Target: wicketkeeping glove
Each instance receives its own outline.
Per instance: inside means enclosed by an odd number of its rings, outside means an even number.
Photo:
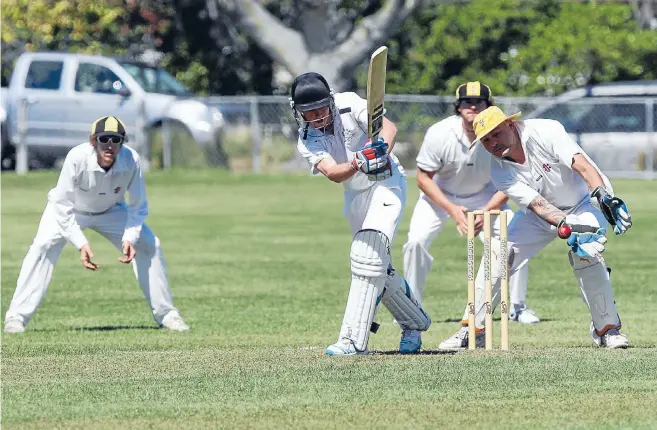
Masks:
[[[363,149],[355,153],[352,162],[352,167],[356,170],[366,174],[376,171],[385,167],[389,162],[388,154],[387,153],[388,145],[380,136],[377,141],[368,143]]]
[[[596,198],[605,217],[612,226],[613,224],[615,234],[618,235],[623,233],[632,226],[632,222],[631,215],[624,202],[624,201],[617,197],[610,195],[603,186],[599,186],[592,192],[591,196]]]
[[[600,256],[604,252],[607,239],[605,236],[607,229],[601,228],[595,233],[578,233],[572,232],[567,241],[567,242],[574,254],[580,257],[587,258],[595,258]]]

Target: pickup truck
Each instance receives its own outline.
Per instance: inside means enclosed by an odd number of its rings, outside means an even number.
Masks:
[[[2,141],[2,169],[12,168],[15,146],[19,138],[19,112],[21,104],[27,102],[27,129],[25,137],[31,167],[53,167],[58,159],[64,157],[72,147],[88,139],[92,122],[101,116],[112,115],[119,117],[126,125],[130,144],[141,154],[148,154],[150,131],[166,124],[184,129],[196,144],[206,147],[215,146],[224,122],[221,112],[215,107],[206,105],[202,100],[194,98],[186,88],[164,69],[132,60],[95,55],[57,52],[27,52],[18,57],[7,88],[2,88],[0,95],[6,118],[3,123],[7,138]],[[143,126],[143,136],[138,133],[138,125]]]

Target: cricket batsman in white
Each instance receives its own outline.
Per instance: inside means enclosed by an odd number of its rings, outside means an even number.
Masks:
[[[520,208],[508,227],[509,265],[510,273],[516,272],[555,238],[562,237],[569,248],[568,259],[591,317],[590,335],[597,346],[609,348],[625,348],[629,346],[626,336],[620,332],[621,321],[617,311],[610,280],[610,272],[602,255],[605,249],[607,222],[617,235],[626,232],[632,225],[631,215],[622,199],[615,197],[610,183],[593,162],[569,136],[562,125],[557,121],[542,119],[515,121],[520,112],[507,117],[498,107],[492,106],[481,112],[474,120],[475,137],[492,156],[491,175],[495,187],[509,196]],[[475,316],[478,347],[484,342],[483,329],[485,313],[483,299],[483,278],[478,277],[476,283]],[[492,240],[493,258],[493,308],[500,302],[500,265],[498,259],[499,241]],[[440,348],[451,349],[463,348],[467,346],[468,330],[463,326],[455,335],[441,343]]]
[[[480,145],[471,146],[475,139],[473,120],[478,113],[494,104],[491,91],[487,85],[476,81],[462,84],[456,89],[455,114],[436,123],[428,129],[417,157],[417,184],[421,191],[411,219],[407,242],[404,246],[404,276],[408,282],[415,298],[421,303],[424,295],[424,287],[434,259],[429,252],[430,245],[451,217],[455,220],[458,233],[462,235],[467,234],[467,212],[474,210],[492,210],[499,209],[507,211],[509,221],[514,215],[507,203],[509,197],[496,189],[490,178],[491,155]],[[526,306],[528,268],[526,264],[510,278],[510,320],[532,325],[540,321],[533,311]],[[483,242],[483,217],[476,217],[475,231]],[[499,217],[493,216],[494,235],[499,237]]]
[[[47,202],[36,235],[22,264],[15,292],[5,317],[5,333],[22,333],[45,295],[51,280],[54,268],[66,243],[70,242],[79,252],[82,265],[93,272],[101,269],[92,261],[93,255],[90,244],[82,231],[88,228],[96,231],[107,239],[123,254],[118,260],[123,263],[131,263],[135,274],[156,321],[159,325],[175,331],[185,331],[190,330],[173,304],[167,276],[166,266],[159,238],[143,223],[149,212],[144,179],[137,152],[124,144],[127,139],[125,126],[117,117],[107,116],[95,121],[91,128],[90,140],[71,149],[66,157],[56,186],[48,194]],[[129,203],[125,199],[125,193],[129,192]]]
[[[375,332],[378,326],[374,321],[379,302],[383,303],[403,329],[399,349],[400,353],[414,353],[422,347],[419,332],[429,329],[431,321],[413,297],[407,282],[392,268],[390,248],[405,207],[407,186],[404,172],[395,156],[391,154],[397,130],[394,124],[385,117],[378,141],[369,142],[367,137],[368,123],[367,101],[352,92],[334,94],[323,76],[312,72],[299,75],[292,84],[290,104],[299,127],[298,151],[308,160],[313,174],[321,173],[334,182],[343,184],[345,200],[343,213],[350,225],[353,235],[350,255],[351,263],[351,284],[344,317],[337,342],[326,349],[326,355],[345,355],[366,354],[370,330]]]

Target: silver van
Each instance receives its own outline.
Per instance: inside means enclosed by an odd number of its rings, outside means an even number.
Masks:
[[[585,150],[604,172],[614,176],[653,176],[657,168],[657,81],[631,81],[599,84],[569,91],[555,98],[549,103],[538,108],[526,116],[526,118],[546,118],[560,121],[578,144]]]

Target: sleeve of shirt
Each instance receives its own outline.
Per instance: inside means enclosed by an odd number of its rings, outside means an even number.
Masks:
[[[496,189],[506,194],[522,211],[526,213],[528,205],[540,194],[527,184],[516,177],[513,172],[503,167],[498,160],[491,159],[491,179]]]
[[[426,172],[438,172],[444,167],[444,161],[440,154],[441,144],[444,137],[440,136],[438,131],[434,127],[430,127],[427,131],[416,159],[416,166]]]
[[[573,159],[574,155],[583,153],[581,148],[568,134],[562,124],[556,121],[551,121],[552,131],[551,129],[550,138],[553,152],[558,158],[561,163],[569,168],[572,168]]]
[[[310,170],[311,174],[315,175],[321,172],[317,169],[317,165],[323,160],[332,157],[325,149],[318,144],[306,141],[304,142],[300,137],[297,145],[297,149],[304,159],[306,159],[310,166]]]
[[[139,156],[134,155],[135,164],[136,164],[133,175],[127,189],[129,196],[129,202],[127,206],[127,218],[122,241],[129,241],[134,245],[138,241],[144,221],[148,215],[148,203],[145,190],[145,183],[142,170],[140,164]]]
[[[56,220],[61,229],[62,235],[74,246],[79,250],[82,246],[86,245],[88,241],[77,222],[74,212],[75,188],[77,185],[77,167],[73,156],[69,153],[65,159],[59,177],[57,184],[53,190],[48,194],[48,199],[53,206],[55,211]]]

